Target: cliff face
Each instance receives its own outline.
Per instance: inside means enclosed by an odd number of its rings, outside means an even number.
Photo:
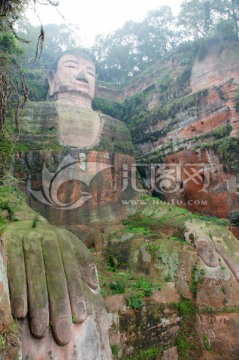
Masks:
[[[191,214],[186,210],[162,203],[156,198],[144,196],[138,199],[136,212],[125,220],[123,224],[104,225],[100,232],[103,251],[96,251],[100,279],[110,322],[110,338],[114,359],[183,359],[199,359],[203,360],[216,359],[237,359],[239,355],[237,335],[239,330],[238,323],[238,297],[239,293],[238,260],[236,254],[239,245],[237,239],[222,225],[226,220],[214,219],[203,221],[202,216]]]
[[[154,192],[165,200],[177,200],[180,206],[184,206],[193,211],[197,211],[210,215],[226,217],[239,208],[239,203],[237,179],[239,172],[238,144],[239,116],[235,108],[235,100],[239,86],[239,42],[210,42],[196,54],[186,52],[173,54],[149,74],[134,81],[131,85],[124,88],[125,96],[133,95],[133,87],[138,92],[144,92],[147,106],[146,117],[136,111],[133,118],[127,120],[128,124],[136,150],[136,157],[139,164],[146,164],[143,174],[145,181]],[[157,176],[150,185],[152,178],[152,172],[146,165],[153,164]],[[202,206],[201,201],[206,201],[208,206]],[[168,185],[161,180],[167,179]],[[164,167],[158,166],[163,163]]]
[[[102,86],[98,90],[98,96],[120,100],[143,91],[146,107],[141,114],[142,104],[135,104],[139,111],[127,120],[132,136],[140,171],[150,191],[169,203],[162,203],[159,199],[145,196],[136,198],[134,190],[131,185],[134,154],[129,133],[125,125],[121,122],[104,115],[87,113],[78,109],[57,106],[53,103],[42,103],[28,104],[22,119],[22,129],[19,146],[13,165],[14,174],[24,181],[23,188],[27,190],[28,200],[32,208],[44,215],[52,225],[41,224],[31,232],[30,241],[35,242],[34,231],[42,233],[42,241],[48,240],[48,226],[57,225],[54,232],[61,244],[59,232],[67,235],[66,244],[73,235],[58,228],[63,227],[74,233],[91,249],[97,261],[101,291],[105,298],[110,330],[110,342],[114,359],[209,359],[238,359],[238,335],[239,329],[238,306],[239,287],[238,240],[227,230],[225,221],[190,214],[186,209],[176,208],[173,204],[207,215],[226,217],[239,208],[237,177],[239,173],[238,142],[238,116],[235,110],[235,99],[239,83],[239,48],[237,43],[216,44],[207,49],[204,58],[182,51],[165,60],[158,68],[135,80],[124,89],[114,90]],[[89,328],[79,340],[77,325],[73,331],[73,344],[86,351],[92,347],[91,357],[96,359],[98,350],[90,345],[98,343],[98,349],[104,345],[103,341],[95,341],[97,333],[89,320]],[[102,358],[111,357],[108,346],[104,308],[97,293],[97,300],[89,310],[90,316],[98,318],[96,325],[102,329],[107,357],[102,348]],[[75,347],[62,351],[46,336],[43,352],[49,348],[52,355],[59,359],[64,356],[88,359],[88,354],[75,354]],[[25,355],[37,352],[38,342],[31,337],[27,321],[20,332],[27,345]],[[19,236],[22,220],[11,225]],[[33,213],[29,214],[28,221],[26,231],[30,231]],[[6,287],[6,277],[1,276],[2,288]],[[94,301],[89,291],[85,288],[89,301]],[[6,313],[11,321],[9,301]],[[1,310],[5,303],[0,297]],[[0,268],[0,276],[6,270]],[[24,242],[29,237],[24,233]],[[83,271],[82,278],[89,272]]]

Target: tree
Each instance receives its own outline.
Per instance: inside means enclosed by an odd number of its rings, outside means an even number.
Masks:
[[[79,39],[80,30],[77,25],[69,24],[49,24],[44,26],[45,35],[43,49],[41,55],[36,57],[36,42],[39,32],[39,26],[33,26],[27,19],[21,19],[16,24],[16,32],[18,37],[27,41],[21,44],[24,48],[24,52],[18,59],[19,64],[22,66],[29,91],[29,99],[33,101],[41,101],[46,100],[48,88],[47,76],[53,65],[57,60],[63,51],[79,47],[80,43],[80,37]]]
[[[186,0],[181,3],[181,8],[178,20],[180,25],[184,28],[185,32],[185,37],[191,38],[195,40],[195,39],[204,38],[210,36],[212,29],[214,26],[215,17],[214,19],[214,10],[212,7],[210,0]]]
[[[98,65],[98,76],[100,80],[109,81],[113,81],[121,83],[142,71],[149,65],[154,63],[176,46],[178,42],[175,21],[170,7],[164,6],[159,9],[149,12],[144,20],[138,23],[130,21],[126,22],[123,28],[117,30],[105,36],[100,35],[97,37],[92,50]]]
[[[229,27],[231,28],[233,36],[230,38],[238,37],[239,6],[238,0],[184,0],[181,5],[181,10],[179,16],[179,24],[184,29],[185,37],[193,39],[206,38],[213,37],[218,31],[221,32],[223,26],[227,33],[227,39],[229,32]],[[222,32],[219,37],[222,37]]]
[[[0,131],[3,130],[5,120],[8,101],[10,98],[16,100],[15,122],[17,131],[19,132],[19,107],[23,107],[27,101],[28,91],[24,81],[24,77],[20,67],[17,62],[17,57],[19,54],[19,45],[17,45],[16,40],[18,37],[14,28],[14,24],[24,8],[31,4],[35,4],[39,0],[2,0],[0,7],[0,39],[2,46],[0,52]],[[58,5],[53,0],[42,0],[40,4],[45,4]],[[41,38],[39,35],[38,40],[43,40],[44,31],[42,27],[41,34]]]

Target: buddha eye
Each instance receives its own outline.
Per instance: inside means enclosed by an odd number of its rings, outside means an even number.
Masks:
[[[64,66],[65,68],[76,69],[78,68],[79,64],[74,61],[69,61],[71,60],[67,61],[64,63]]]
[[[70,68],[76,69],[78,67],[74,65],[68,65],[65,67]]]
[[[87,69],[87,73],[92,76],[95,77],[95,72],[91,69]]]

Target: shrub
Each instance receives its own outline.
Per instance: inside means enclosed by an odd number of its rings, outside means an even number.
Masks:
[[[40,214],[36,213],[33,219],[32,223],[32,227],[35,228],[37,227],[37,223],[41,220],[39,220],[39,215]]]
[[[233,226],[238,226],[239,228],[239,211],[235,211],[232,215],[230,221]]]
[[[140,294],[133,294],[131,295],[124,300],[126,300],[126,304],[128,308],[136,309],[140,309],[142,306],[142,295]]]
[[[204,335],[203,339],[203,343],[205,348],[207,351],[211,351],[211,347],[210,342],[208,336],[209,335]]]
[[[125,283],[122,281],[118,280],[116,281],[112,281],[110,284],[110,289],[114,291],[112,292],[115,294],[121,294],[125,292]]]

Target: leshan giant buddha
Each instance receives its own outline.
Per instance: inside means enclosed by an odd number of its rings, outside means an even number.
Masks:
[[[49,76],[49,101],[28,104],[21,121],[22,126],[20,142],[28,145],[29,150],[17,153],[15,157],[14,170],[16,175],[24,179],[30,206],[39,212],[49,221],[50,225],[39,224],[36,229],[32,228],[31,223],[32,214],[28,215],[21,211],[20,221],[7,227],[4,236],[8,258],[8,276],[12,315],[20,320],[22,326],[20,331],[24,357],[35,359],[36,355],[57,359],[106,360],[110,358],[109,343],[107,337],[106,313],[100,296],[96,270],[92,256],[77,237],[61,227],[69,230],[86,242],[89,227],[124,216],[127,209],[122,206],[121,200],[125,198],[128,200],[134,196],[133,189],[124,185],[130,178],[130,169],[134,163],[133,150],[129,133],[125,125],[119,121],[103,114],[92,110],[91,106],[95,88],[95,66],[90,60],[76,53],[64,53]]]
[[[79,236],[82,234],[82,227],[86,224],[95,224],[116,219],[125,215],[127,208],[122,205],[122,199],[130,200],[134,195],[130,179],[130,171],[134,163],[133,148],[129,132],[124,123],[92,109],[92,102],[95,90],[95,66],[92,61],[76,52],[62,54],[49,75],[49,90],[47,102],[29,104],[22,119],[22,138],[33,150],[18,154],[15,169],[18,176],[26,178],[30,205],[49,220],[51,224],[64,226]],[[51,188],[51,194],[44,192],[44,185]],[[130,186],[124,186],[127,181]],[[29,136],[27,132],[32,132]]]

